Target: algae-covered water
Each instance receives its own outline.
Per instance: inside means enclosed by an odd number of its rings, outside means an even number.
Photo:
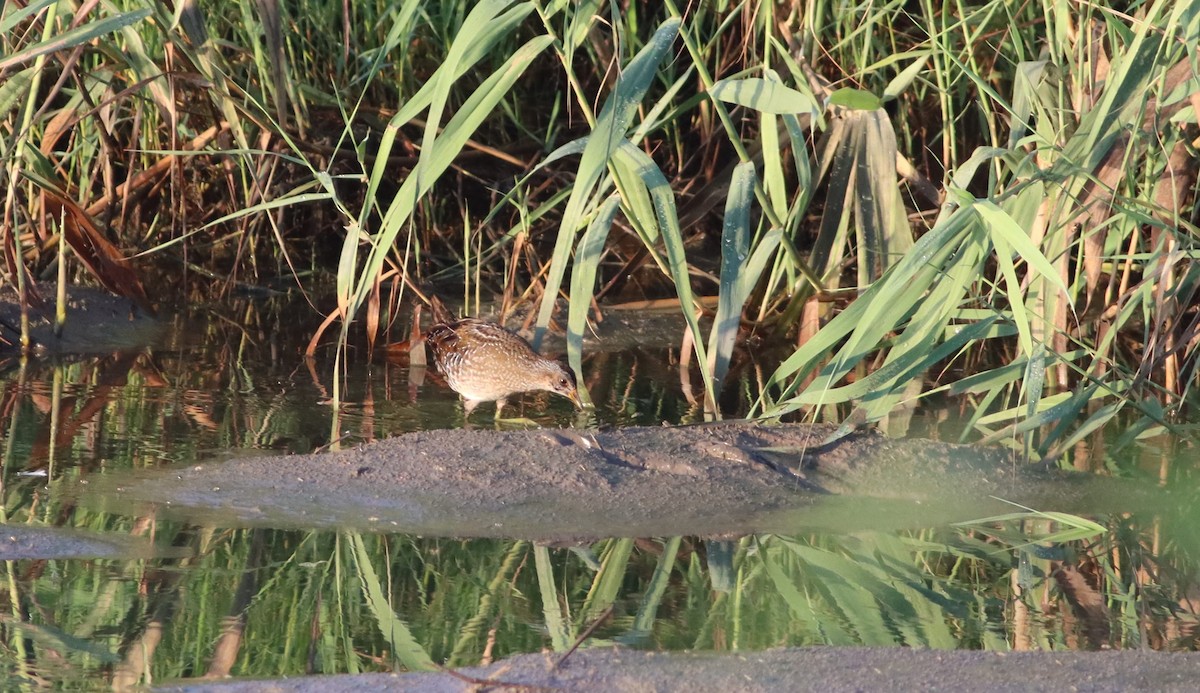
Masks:
[[[42,683],[65,686],[116,687],[217,676],[273,677],[390,671],[485,663],[508,655],[554,650],[618,643],[642,649],[756,652],[784,645],[868,645],[991,650],[1197,649],[1195,578],[1200,559],[1196,456],[1188,441],[1156,437],[1113,451],[1114,431],[1099,431],[1077,450],[1073,460],[1095,478],[1162,491],[1161,502],[1124,507],[1097,500],[1095,508],[1023,507],[1002,502],[951,526],[931,495],[927,525],[906,518],[906,530],[798,528],[797,533],[659,536],[544,543],[524,537],[422,537],[346,521],[346,526],[246,523],[240,506],[190,513],[164,491],[159,503],[122,504],[110,481],[234,459],[354,447],[413,431],[463,427],[457,396],[428,376],[418,385],[409,366],[389,363],[358,344],[347,353],[336,409],[332,347],[308,362],[302,351],[317,322],[306,305],[245,299],[179,319],[162,344],[144,350],[73,359],[8,362],[3,377],[3,521],[0,548],[7,576],[1,619],[5,688]],[[703,421],[702,411],[686,400],[678,366],[678,321],[641,316],[616,318],[585,346],[584,379],[597,409],[581,416],[562,398],[536,394],[522,398],[514,410],[548,428],[677,424]],[[960,425],[950,403],[892,424],[898,433],[957,441]],[[748,406],[773,364],[742,358],[726,391],[729,412]],[[846,504],[843,513],[862,519],[895,511],[887,502]],[[476,431],[494,428],[486,406],[470,422]],[[98,503],[88,488],[105,489],[119,502]],[[338,495],[339,513],[354,513],[353,501]],[[258,504],[288,504],[275,495]]]

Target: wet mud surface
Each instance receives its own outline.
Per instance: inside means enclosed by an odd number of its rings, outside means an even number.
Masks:
[[[349,691],[372,690],[450,692],[482,690],[648,691],[974,691],[1193,691],[1200,672],[1200,653],[1174,654],[1130,651],[993,653],[989,652],[834,647],[785,649],[746,653],[661,653],[612,649],[580,650],[556,667],[559,654],[523,654],[486,667],[458,669],[459,677],[445,672],[324,676],[272,681],[239,681],[159,688],[165,690],[258,693],[277,691]]]
[[[147,314],[128,299],[112,295],[102,290],[76,286],[67,287],[66,318],[60,335],[55,335],[56,287],[50,282],[37,282],[36,287],[42,303],[29,308],[31,350],[36,354],[91,354],[140,348],[155,343],[167,332],[168,324]],[[0,290],[0,354],[20,352],[21,312],[17,292],[13,285],[5,285]]]
[[[348,450],[323,454],[243,458],[182,468],[105,476],[75,490],[86,504],[123,514],[156,512],[212,525],[358,529],[453,537],[497,537],[552,541],[684,535],[714,537],[820,528],[849,530],[928,526],[1013,510],[1012,501],[1060,511],[1132,510],[1160,505],[1164,498],[1152,486],[1085,475],[1033,471],[1005,451],[916,440],[891,440],[874,433],[855,434],[822,446],[832,427],[803,424],[773,426],[731,423],[672,427],[635,427],[606,431],[576,429],[507,431],[441,430],[411,433]]]

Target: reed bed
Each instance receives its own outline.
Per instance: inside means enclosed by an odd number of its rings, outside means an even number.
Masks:
[[[753,382],[752,416],[848,419],[855,425],[898,417],[929,396],[955,395],[968,422],[966,437],[1020,446],[1033,458],[1058,459],[1093,431],[1118,420],[1127,430],[1116,447],[1181,426],[1197,381],[1196,144],[1200,3],[911,3],[443,2],[294,3],[267,12],[261,3],[86,3],[73,7],[43,0],[6,3],[0,19],[0,156],[3,160],[5,281],[19,287],[60,267],[137,298],[168,285],[185,301],[240,285],[290,285],[334,299],[314,344],[342,345],[361,333],[373,340],[429,288],[464,296],[471,310],[494,300],[506,311],[529,310],[538,340],[557,318],[568,334],[568,359],[577,370],[592,308],[645,299],[674,299],[688,322],[685,363],[698,387],[695,416],[717,418],[746,340],[789,342],[791,355]]]

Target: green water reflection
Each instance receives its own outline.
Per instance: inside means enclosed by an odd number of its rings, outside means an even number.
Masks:
[[[158,549],[129,558],[28,559],[0,534],[7,598],[0,612],[7,688],[23,682],[109,686],[213,675],[266,676],[372,671],[477,663],[515,653],[568,648],[591,626],[589,644],[618,642],[645,648],[743,650],[806,644],[875,645],[1002,650],[1127,648],[1196,649],[1197,504],[1182,499],[1160,512],[1096,516],[1094,529],[1047,514],[918,531],[735,537],[713,542],[693,538],[613,539],[582,546],[543,546],[517,540],[448,540],[399,535],[201,526],[183,520],[100,512],[77,505],[63,490],[116,471],[186,464],[252,451],[297,452],[333,445],[348,446],[413,430],[463,425],[454,393],[432,383],[413,388],[408,369],[352,353],[345,377],[347,405],[335,415],[330,404],[332,355],[307,363],[300,355],[311,328],[298,308],[239,312],[240,320],[204,319],[178,331],[171,345],[152,352],[56,363],[12,364],[3,377],[3,520],[11,525],[70,528],[103,536],[139,537]],[[626,425],[695,420],[700,414],[681,395],[675,350],[651,347],[592,353],[585,365],[599,425]],[[1188,494],[1200,469],[1177,441],[1151,440],[1115,459],[1098,433],[1080,460],[1103,473],[1146,478]],[[527,397],[524,414],[548,426],[570,426],[574,414],[562,399]],[[744,406],[760,384],[753,363],[741,369],[728,405]],[[916,417],[912,432],[938,438],[956,425],[940,411]]]

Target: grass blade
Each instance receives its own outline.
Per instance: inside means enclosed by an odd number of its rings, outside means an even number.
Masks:
[[[533,341],[534,348],[538,348],[546,330],[559,292],[576,231],[582,224],[586,209],[594,204],[592,194],[606,169],[609,158],[625,140],[625,135],[652,79],[678,32],[680,20],[671,19],[662,23],[649,42],[626,67],[598,117],[580,160],[572,192],[566,204],[552,256]]]
[[[752,162],[738,164],[734,171],[724,217],[722,237],[722,251],[718,307],[709,338],[709,366],[714,384],[714,395],[719,395],[735,344],[743,306],[759,276],[749,276],[753,268],[746,262],[750,245],[750,217],[755,171]]]
[[[590,305],[599,263],[605,249],[605,243],[620,202],[619,196],[613,194],[602,206],[584,234],[577,249],[572,271],[568,316],[567,345],[568,363],[577,375],[582,373],[582,353],[583,333],[586,328],[586,318]]]

